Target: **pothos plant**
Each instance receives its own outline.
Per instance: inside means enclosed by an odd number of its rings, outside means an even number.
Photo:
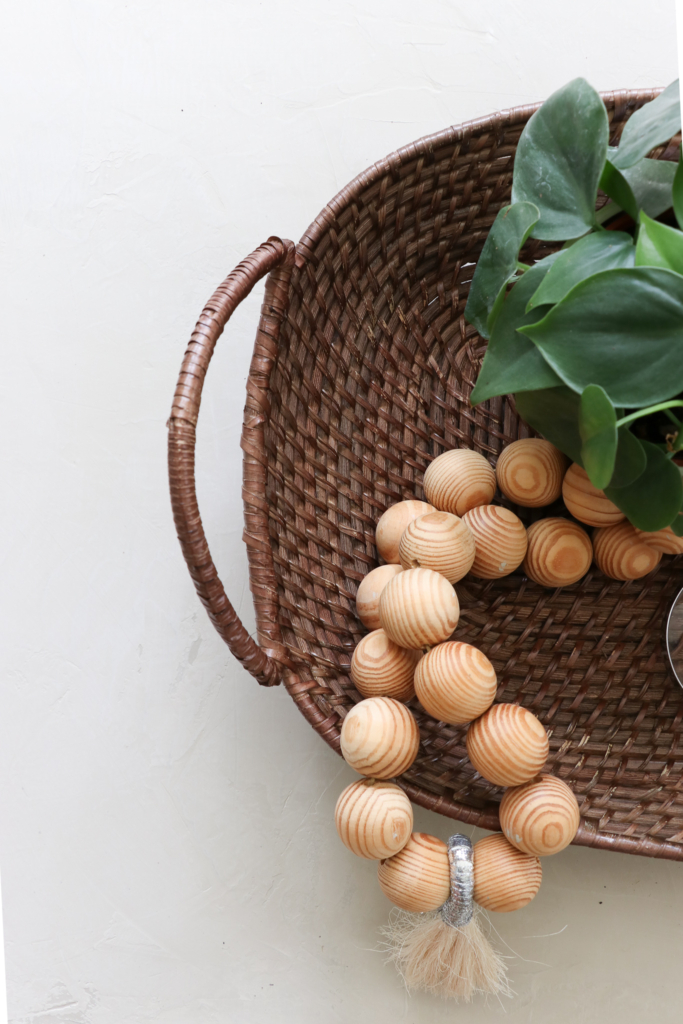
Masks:
[[[489,343],[471,399],[473,406],[494,396],[514,393],[517,411],[525,421],[585,469],[593,484],[607,495],[639,530],[654,531],[671,525],[677,535],[683,535],[683,483],[676,459],[683,445],[683,165],[646,156],[681,130],[678,80],[631,116],[624,128],[618,147],[610,147],[608,113],[598,93],[581,77],[557,91],[530,118],[520,138],[515,156],[511,204],[500,210],[486,240],[473,279],[464,316]],[[520,250],[529,238],[564,244],[557,251],[532,264],[520,262]],[[599,189],[609,199],[597,212]]]

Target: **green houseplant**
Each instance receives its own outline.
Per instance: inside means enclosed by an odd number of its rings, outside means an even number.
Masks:
[[[518,412],[525,421],[585,469],[594,485],[604,491],[638,529],[653,531],[671,526],[677,535],[683,535],[683,483],[677,459],[683,450],[683,225],[683,164],[647,158],[653,149],[669,141],[681,128],[678,81],[636,112],[625,125],[618,147],[610,147],[608,115],[599,94],[581,77],[555,92],[529,120],[519,141],[514,164],[512,202],[498,213],[478,261],[464,314],[489,344],[471,399],[473,405],[498,395],[513,393]],[[529,237],[560,245],[557,251],[532,264],[520,261],[520,251]],[[599,189],[609,199],[597,212]]]

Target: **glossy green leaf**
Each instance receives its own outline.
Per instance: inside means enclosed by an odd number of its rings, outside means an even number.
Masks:
[[[539,217],[539,210],[531,203],[522,202],[507,206],[500,210],[489,232],[475,270],[465,310],[465,317],[477,330],[482,337],[488,338],[490,331],[489,318],[496,305],[502,302],[507,284],[516,273],[519,251]]]
[[[545,358],[565,384],[580,393],[590,384],[598,384],[604,388],[615,406],[639,408],[670,398],[683,389],[683,276],[661,268],[635,267],[604,271],[580,283],[538,323],[520,329],[540,347]]]
[[[640,218],[640,227],[636,249],[636,266],[662,267],[683,274],[683,232],[654,220],[641,211]]]
[[[594,486],[602,491],[611,481],[615,467],[618,439],[616,411],[604,389],[597,385],[587,385],[580,398],[578,425],[582,442],[581,455],[583,466]]]
[[[683,150],[676,168],[672,192],[673,207],[679,227],[683,228]]]
[[[518,413],[524,421],[568,456],[572,461],[582,465],[581,456],[582,442],[578,426],[579,396],[568,388],[561,386],[515,394],[515,402]]]
[[[551,387],[562,383],[546,362],[537,346],[516,330],[519,326],[534,322],[539,314],[537,310],[530,314],[525,312],[528,299],[536,290],[560,254],[555,253],[536,264],[520,278],[506,297],[494,326],[477,382],[469,400],[474,405],[496,395],[502,395],[521,390]]]
[[[583,78],[577,78],[553,94],[529,119],[519,140],[515,157],[512,192],[513,203],[524,201],[534,203],[540,211],[540,218],[532,233],[535,238],[550,240],[564,240],[582,236],[595,225],[595,207],[598,185],[606,157],[609,131],[606,109],[598,93]]]
[[[679,537],[683,536],[683,511],[679,511],[670,525],[675,535]]]
[[[670,85],[653,101],[643,106],[631,116],[624,127],[617,153],[613,158],[614,165],[621,169],[631,167],[657,146],[671,139],[681,129],[681,118],[679,98],[679,84],[677,79]]]
[[[683,503],[683,485],[680,472],[675,464],[669,460],[661,449],[648,441],[641,442],[646,453],[647,463],[645,471],[630,485],[620,488],[610,486],[605,489],[605,495],[621,509],[636,528],[648,531],[654,531],[665,527],[672,523]]]
[[[632,167],[624,169],[621,173],[631,189],[638,209],[642,209],[651,217],[656,217],[672,206],[673,200],[672,191],[677,165],[670,161],[643,159]]]
[[[532,295],[527,308],[531,309],[542,304],[554,304],[562,300],[567,293],[579,282],[603,270],[634,265],[635,249],[631,236],[624,232],[610,231],[600,231],[581,238],[568,249],[562,250],[536,292]]]
[[[618,445],[614,472],[612,478],[609,482],[612,487],[624,487],[632,483],[644,472],[647,462],[647,457],[640,441],[631,432],[627,426],[618,427]]]
[[[609,158],[610,154],[616,150],[608,150],[608,158],[603,169],[600,180],[599,187],[636,221],[638,216],[638,205],[630,185],[621,172],[613,164]]]

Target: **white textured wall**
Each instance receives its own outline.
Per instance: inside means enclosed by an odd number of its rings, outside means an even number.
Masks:
[[[505,0],[347,0],[26,0],[5,5],[0,40],[0,241],[3,360],[0,406],[3,423],[2,697],[0,720],[0,839],[11,1021],[15,1024],[224,1024],[504,1020],[501,1007],[480,1003],[458,1012],[428,997],[409,998],[372,948],[390,907],[376,887],[373,866],[348,854],[336,838],[331,815],[337,794],[353,775],[311,730],[283,691],[261,690],[231,659],[196,598],[175,540],[167,495],[164,426],[184,346],[205,298],[233,265],[272,232],[296,239],[331,196],[357,172],[399,145],[446,125],[541,97],[580,73],[600,89],[666,84],[676,76],[673,0],[572,1]],[[542,893],[527,910],[494,921],[503,940],[520,956],[510,963],[518,998],[505,1009],[507,1022],[680,1022],[683,867],[574,848],[547,862]],[[238,609],[253,628],[241,532],[239,432],[245,380],[260,296],[253,296],[233,319],[211,368],[200,426],[200,500],[216,558]],[[450,823],[420,810],[418,825],[445,838]]]

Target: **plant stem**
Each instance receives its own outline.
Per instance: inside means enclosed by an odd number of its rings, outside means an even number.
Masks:
[[[666,414],[670,421],[680,429],[683,425],[670,411],[666,410]]]
[[[653,413],[676,407],[683,407],[683,400],[673,400],[666,402],[660,403],[637,411],[618,420],[616,424],[617,428],[632,422],[637,419]],[[679,422],[678,426],[682,426]]]

